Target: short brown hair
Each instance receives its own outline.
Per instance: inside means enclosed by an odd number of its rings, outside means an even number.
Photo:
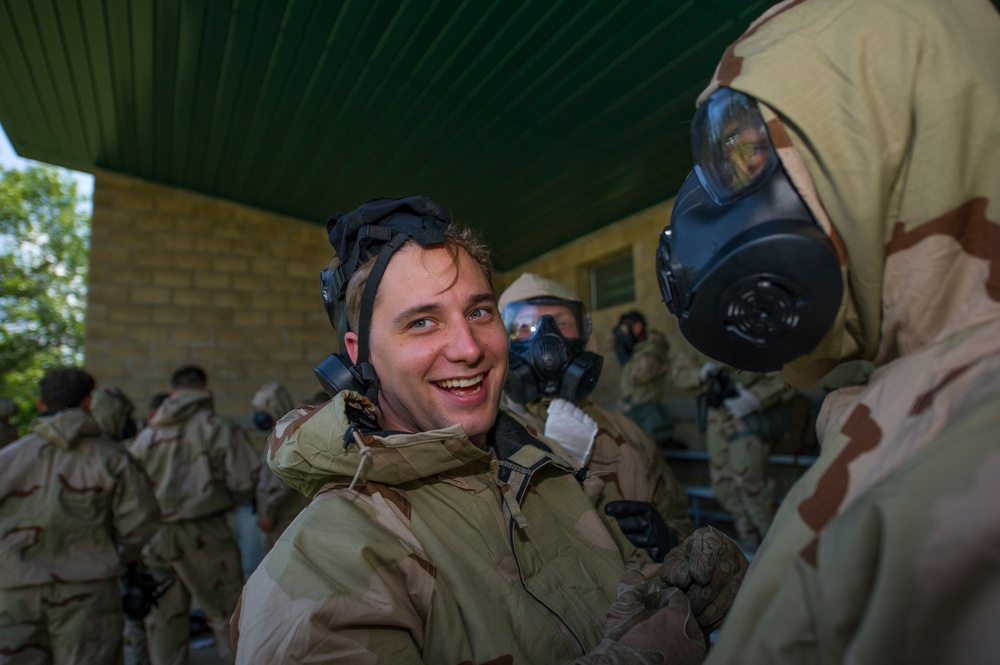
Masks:
[[[207,375],[203,369],[195,365],[185,365],[175,370],[171,377],[171,387],[174,389],[202,389],[206,387],[207,383]]]
[[[47,370],[40,382],[40,398],[46,408],[51,411],[57,411],[69,408],[78,407],[92,391],[95,385],[95,381],[91,375],[79,368],[64,367]]]
[[[444,244],[424,246],[428,248],[443,247],[448,251],[452,259],[452,265],[457,267],[460,251],[465,250],[479,265],[488,283],[492,285],[493,268],[489,249],[476,232],[467,226],[451,225],[445,232]],[[357,332],[360,323],[361,303],[367,281],[378,255],[373,254],[360,264],[348,280],[346,288],[345,303],[348,330]],[[334,269],[341,263],[335,256],[327,267]],[[417,241],[409,238],[397,251],[409,246]]]

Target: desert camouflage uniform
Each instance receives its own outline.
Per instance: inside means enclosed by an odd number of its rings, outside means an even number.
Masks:
[[[124,570],[119,561],[119,550],[134,558],[157,528],[158,509],[149,481],[120,444],[101,438],[98,425],[85,409],[74,407],[33,421],[26,436],[0,451],[0,663],[26,665],[45,663],[92,665],[121,662],[122,654],[122,609],[117,576]]]
[[[594,648],[602,639],[605,611],[612,602],[628,556],[636,552],[624,537],[609,532],[565,462],[545,449],[513,420],[501,412],[488,436],[492,447],[480,450],[465,437],[461,426],[417,434],[387,433],[361,437],[363,454],[356,441],[345,448],[346,410],[374,421],[377,410],[357,393],[343,392],[321,408],[298,409],[276,424],[269,463],[284,480],[313,498],[249,579],[234,620],[238,663],[281,662],[484,663],[554,663],[570,660]],[[357,486],[348,488],[357,473]]]
[[[132,439],[123,439],[126,421],[133,414],[134,405],[125,393],[115,385],[104,384],[92,392],[89,411],[101,430],[102,436],[123,446],[130,444]],[[145,628],[141,620],[134,620],[125,615],[125,624],[123,635],[126,651],[126,660],[130,660],[136,665],[150,665]]]
[[[161,526],[143,552],[143,561],[158,579],[176,575],[177,580],[146,619],[149,651],[153,665],[188,662],[189,612],[192,595],[203,610],[216,639],[216,645],[223,660],[233,661],[228,624],[243,583],[241,556],[225,514],[253,494],[261,460],[242,429],[213,412],[211,394],[204,390],[185,389],[174,392],[160,407],[149,426],[138,435],[129,449],[151,477],[161,511]]]
[[[839,316],[817,350],[783,368],[785,377],[808,386],[842,359],[865,358],[876,365],[868,383],[823,404],[820,458],[785,497],[707,662],[756,664],[843,663],[984,665],[998,662],[1000,636],[1000,426],[1000,66],[1000,16],[987,0],[849,0],[805,1],[777,4],[726,52],[715,77],[763,101],[770,132],[784,166],[842,258],[846,289]]]
[[[718,503],[733,516],[735,529],[742,545],[755,549],[770,527],[775,511],[774,484],[768,473],[768,461],[771,443],[753,430],[745,419],[734,418],[726,408],[708,408],[706,436],[706,446],[709,457],[711,488]],[[786,392],[787,384],[776,374],[741,373],[731,373],[731,381],[740,383],[755,396],[760,403],[756,415],[776,404]]]
[[[636,344],[629,358],[622,367],[619,382],[621,411],[652,436],[657,445],[666,446],[671,442],[673,431],[673,420],[664,401],[667,388],[670,346],[665,336],[657,330],[649,329],[646,339]]]
[[[586,400],[581,400],[578,406],[597,423],[598,429],[590,457],[585,462],[589,472],[583,486],[594,501],[599,514],[603,514],[605,505],[612,501],[629,500],[646,502],[653,505],[681,541],[693,532],[694,526],[688,513],[688,502],[683,486],[663,460],[650,436],[627,417]],[[551,445],[556,453],[561,453],[558,442],[542,438],[551,398],[544,398],[523,406],[514,402],[504,395],[501,408],[514,418],[534,436]]]
[[[298,491],[290,487],[274,474],[265,462],[261,467],[255,494],[257,517],[271,523],[273,527],[271,531],[262,533],[263,552],[268,552],[287,527],[309,502],[309,498]],[[269,414],[275,422],[293,409],[294,405],[287,391],[277,383],[272,382],[266,384],[259,389],[250,402],[254,410]]]

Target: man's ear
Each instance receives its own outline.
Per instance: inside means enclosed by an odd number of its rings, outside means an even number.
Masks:
[[[80,405],[81,408],[89,410],[92,400],[92,394],[88,394],[82,401]]]
[[[36,403],[37,410],[41,413],[47,411],[47,408],[45,404],[41,398],[39,398]]]
[[[356,333],[350,331],[345,333],[344,340],[347,354],[350,358],[352,363],[356,363],[358,355],[358,337]]]

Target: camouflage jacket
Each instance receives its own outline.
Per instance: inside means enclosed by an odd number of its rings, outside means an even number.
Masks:
[[[867,385],[832,394],[823,404],[820,457],[786,495],[706,662],[723,664],[876,663],[881,664],[996,663],[1000,639],[994,627],[1000,619],[1000,240],[1000,67],[1000,14],[986,0],[793,0],[773,5],[724,55],[708,93],[720,82],[758,98],[784,167],[843,261],[846,287],[838,318],[815,350],[783,368],[782,375],[802,386],[838,361],[861,357],[876,366]]]
[[[133,441],[129,449],[151,479],[162,514],[161,521],[167,523],[203,518],[231,509],[253,495],[262,459],[241,428],[213,412],[211,394],[203,390],[177,390],[161,406],[147,427]]]
[[[133,558],[158,527],[158,510],[150,483],[119,442],[101,439],[98,425],[85,409],[69,409],[33,421],[26,436],[0,451],[0,588],[8,589],[59,582],[83,582],[107,579],[120,574],[119,548]]]
[[[647,338],[635,346],[631,355],[621,370],[619,386],[621,399],[629,404],[664,400],[669,362],[669,354],[670,346],[665,336],[657,330],[649,330]]]
[[[663,460],[650,435],[625,416],[588,401],[584,401],[578,406],[598,424],[598,430],[590,456],[585,462],[589,474],[583,485],[602,516],[605,504],[621,499],[647,502],[655,506],[664,520],[678,536],[681,541],[693,532],[694,526],[688,514],[689,506],[683,486]],[[538,400],[526,406],[515,403],[505,395],[501,407],[526,428],[529,433],[551,445],[554,451],[561,454],[558,442],[543,437],[550,399]]]
[[[625,539],[609,533],[567,465],[507,416],[499,414],[485,451],[470,443],[460,426],[417,434],[383,433],[345,437],[348,411],[378,420],[377,409],[357,393],[343,392],[321,408],[297,409],[278,422],[270,446],[269,464],[289,484],[314,497],[247,582],[233,621],[238,663],[263,662],[482,663],[554,663],[568,661],[594,648],[602,639],[605,612],[615,597],[617,584],[634,549]]]
[[[268,465],[264,464],[261,468],[255,493],[257,514],[259,518],[274,522],[296,516],[309,502],[309,498],[287,485],[272,471]]]

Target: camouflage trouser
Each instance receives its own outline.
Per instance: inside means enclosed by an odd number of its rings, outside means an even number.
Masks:
[[[770,447],[760,437],[747,431],[742,421],[733,418],[723,409],[709,409],[706,442],[710,460],[710,473],[713,493],[722,507],[732,514],[739,538],[747,544],[756,545],[766,533],[774,517],[774,495],[772,483],[767,479],[767,460]]]
[[[219,515],[208,518],[162,525],[144,552],[143,560],[157,581],[173,577],[175,581],[145,619],[149,654],[152,665],[184,665],[188,663],[191,601],[193,597],[204,611],[209,626],[213,631],[220,658],[226,663],[235,662],[231,645],[229,621],[235,608],[244,583],[239,550],[225,516]]]
[[[118,580],[114,578],[87,583],[59,583],[12,589],[0,589],[0,665],[37,665],[53,663],[60,665],[118,665],[123,662],[122,636],[123,626],[122,605]]]

